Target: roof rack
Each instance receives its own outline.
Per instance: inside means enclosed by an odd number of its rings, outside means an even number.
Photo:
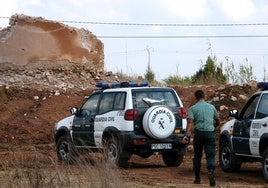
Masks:
[[[257,85],[260,90],[265,91],[263,90],[268,90],[268,82],[258,82]]]
[[[96,87],[103,89],[114,88],[119,88],[134,87],[144,87],[149,86],[148,82],[142,81],[144,82],[113,82],[109,83],[105,82],[98,82],[96,85]]]

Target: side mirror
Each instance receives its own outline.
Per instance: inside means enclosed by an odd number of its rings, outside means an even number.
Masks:
[[[236,118],[237,120],[238,116],[238,111],[234,109],[229,111],[229,116],[232,117]]]
[[[72,115],[76,115],[78,111],[78,108],[76,107],[72,107],[70,110],[70,111]]]

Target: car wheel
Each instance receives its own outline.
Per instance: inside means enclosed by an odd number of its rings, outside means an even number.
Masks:
[[[110,162],[110,164],[124,168],[130,167],[128,161],[130,156],[129,155],[127,152],[122,152],[122,150],[119,143],[118,139],[114,136],[113,136],[109,138],[106,144],[105,151],[108,162]]]
[[[157,139],[164,139],[170,136],[174,131],[176,123],[175,117],[173,113],[169,108],[162,105],[157,105],[159,106],[153,106],[148,109],[145,113],[143,119],[143,127],[146,134],[152,138]]]
[[[221,145],[219,151],[219,160],[221,169],[226,172],[231,172],[240,170],[241,167],[241,163],[237,158],[232,151],[228,142],[226,141],[224,141]]]
[[[264,177],[267,183],[268,181],[268,147],[267,147],[264,152],[263,156],[262,169]]]
[[[57,143],[57,148],[56,146],[57,152],[57,156],[59,160],[65,164],[72,164],[75,160],[75,154],[73,145],[70,140],[68,136],[66,135],[62,135],[59,139]]]
[[[164,162],[167,166],[172,167],[179,166],[183,161],[184,156],[182,155],[180,155],[176,152],[166,152],[162,154],[162,158]]]

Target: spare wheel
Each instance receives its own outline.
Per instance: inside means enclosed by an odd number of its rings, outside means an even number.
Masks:
[[[164,139],[170,136],[173,132],[174,131],[176,122],[175,121],[175,117],[171,110],[165,106],[161,105],[156,105],[158,106],[153,106],[148,109],[145,113],[143,119],[143,127],[148,136],[149,136],[156,139]]]

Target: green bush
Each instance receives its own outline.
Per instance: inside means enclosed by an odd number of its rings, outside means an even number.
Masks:
[[[148,65],[146,70],[145,77],[145,78],[148,82],[153,83],[155,79],[155,75],[150,66]]]
[[[226,79],[226,75],[223,74],[222,64],[218,65],[216,63],[216,57],[212,58],[209,56],[207,60],[205,65],[200,68],[193,76],[189,77],[180,77],[178,73],[175,75],[170,76],[166,79],[163,81],[167,83],[165,84],[172,85],[176,84],[181,85],[187,85],[206,84],[214,84],[219,83],[217,84],[222,84],[226,83],[227,77]]]
[[[228,56],[226,57],[227,65],[226,65],[225,69],[227,80],[229,83],[234,84],[240,84],[247,83],[252,80],[255,80],[256,78],[253,74],[253,69],[252,65],[249,64],[247,59],[246,59],[244,64],[239,64],[237,69],[232,61],[230,64]],[[265,76],[265,73],[264,74]],[[265,82],[265,79],[264,80]]]
[[[209,56],[207,59],[206,64],[197,71],[191,78],[193,84],[212,84],[216,83],[221,84],[225,84],[227,79],[226,75],[223,74],[222,64],[218,65],[216,63],[216,57],[212,58]]]

